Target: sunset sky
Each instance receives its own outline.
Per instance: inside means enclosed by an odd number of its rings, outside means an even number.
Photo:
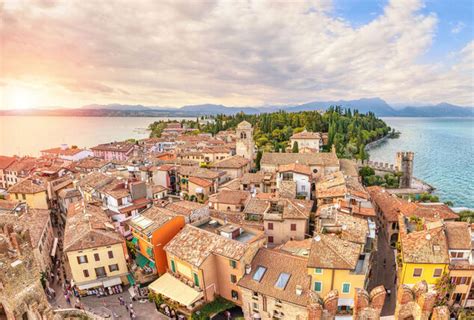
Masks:
[[[0,0],[0,108],[57,107],[79,107],[84,105],[113,103],[164,106],[179,106],[189,104],[216,103],[231,106],[254,106],[268,104],[288,104],[335,99],[355,99],[365,97],[380,97],[393,104],[437,103],[445,102],[473,107],[474,42],[472,20],[472,1],[414,0],[373,1],[365,0],[320,0],[303,2],[251,1],[103,1],[96,0],[64,1],[44,0],[40,1]]]

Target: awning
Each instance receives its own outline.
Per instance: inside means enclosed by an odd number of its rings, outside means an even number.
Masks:
[[[149,261],[146,257],[139,253],[137,253],[136,258],[135,260],[138,266],[142,268],[149,263]]]
[[[104,281],[103,280],[103,285],[104,287],[108,287],[116,285],[122,284],[120,277],[114,277],[116,278],[111,278]]]
[[[77,285],[76,285],[78,289],[83,290],[84,290],[97,287],[102,286],[102,282],[96,281],[88,283],[85,284]]]
[[[132,274],[128,274],[127,276],[128,282],[129,280],[130,285],[133,285],[131,286],[135,285],[136,282]]]
[[[148,288],[156,293],[161,294],[170,299],[178,303],[187,307],[191,305],[203,297],[203,292],[200,292],[195,289],[188,286],[168,273],[166,273],[148,286]]]
[[[56,252],[58,244],[58,238],[56,237],[55,236],[51,252],[51,256],[54,257],[56,254]]]
[[[137,245],[138,243],[138,239],[134,237],[133,237],[131,241],[134,245]]]
[[[339,298],[338,301],[338,306],[348,306],[352,307],[354,304],[354,299],[350,298]]]

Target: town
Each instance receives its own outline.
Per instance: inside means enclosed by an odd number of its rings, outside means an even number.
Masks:
[[[265,149],[266,137],[255,138],[257,128],[245,119],[233,127],[224,127],[217,123],[213,133],[196,131],[186,123],[171,121],[159,123],[159,132],[146,139],[112,142],[90,147],[61,145],[42,151],[40,157],[0,156],[0,187],[3,191],[0,202],[0,319],[309,319],[449,319],[453,316],[468,318],[474,308],[473,261],[474,223],[463,221],[446,203],[421,201],[419,195],[432,191],[413,176],[415,153],[400,149],[391,164],[368,161],[363,148],[356,145],[357,161],[342,156],[344,144],[334,132],[317,132],[309,126]]]

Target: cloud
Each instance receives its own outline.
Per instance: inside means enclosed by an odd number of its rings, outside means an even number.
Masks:
[[[453,27],[451,30],[451,33],[456,34],[460,33],[466,26],[463,22],[457,22]]]
[[[420,62],[423,56],[431,47],[438,21],[436,15],[419,13],[424,3],[416,0],[394,0],[388,3],[381,14],[365,25],[352,27],[350,22],[334,15],[332,2],[327,0],[298,2],[262,1],[125,1],[90,1],[41,1],[36,6],[8,0],[0,14],[0,19],[5,22],[1,31],[2,45],[1,81],[42,81],[49,84],[48,101],[40,101],[44,105],[77,105],[93,103],[135,103],[159,105],[176,105],[204,103],[220,103],[230,105],[253,105],[277,103],[296,103],[322,99],[344,99],[379,96],[391,102],[410,101],[435,103],[445,101],[473,106],[472,60],[464,58],[472,53],[472,47],[456,53],[458,62],[453,67],[443,61],[433,64]]]

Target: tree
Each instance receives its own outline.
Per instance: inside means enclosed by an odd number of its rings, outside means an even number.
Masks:
[[[359,171],[359,175],[364,178],[365,177],[375,175],[375,170],[368,166],[363,166]]]
[[[263,153],[261,150],[258,150],[256,156],[255,162],[255,166],[257,170],[260,170],[260,164]]]
[[[299,153],[299,150],[298,143],[299,142],[295,141],[292,148],[292,153]]]

